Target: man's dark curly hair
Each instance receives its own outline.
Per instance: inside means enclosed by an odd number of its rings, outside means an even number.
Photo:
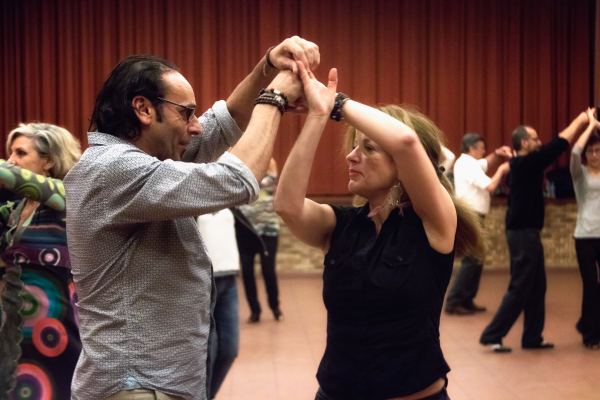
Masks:
[[[157,106],[161,101],[157,98],[165,96],[165,84],[163,78],[164,73],[171,71],[179,71],[175,65],[161,58],[150,55],[133,55],[122,60],[112,71],[97,95],[90,123],[89,130],[101,132],[129,140],[135,139],[140,133],[141,127],[138,119],[131,104],[134,97],[143,96]],[[160,112],[158,116],[159,122],[161,118]]]

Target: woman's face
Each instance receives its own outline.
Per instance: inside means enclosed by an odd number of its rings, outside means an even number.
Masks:
[[[366,198],[371,202],[376,201],[383,201],[387,196],[391,187],[398,182],[395,165],[391,157],[382,150],[380,146],[361,133],[357,131],[353,149],[346,157],[348,166],[349,178],[348,189],[353,193]]]
[[[21,135],[14,139],[10,147],[10,155],[8,162],[20,167],[42,175],[48,175],[48,171],[51,167],[51,164],[48,158],[40,155],[35,146],[34,140],[28,137]]]
[[[600,143],[594,143],[586,148],[585,154],[587,161],[587,167],[596,170],[600,170]]]

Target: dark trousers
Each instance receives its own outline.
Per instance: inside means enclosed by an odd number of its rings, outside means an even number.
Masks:
[[[238,296],[235,275],[226,275],[228,276],[215,277],[216,303],[213,313],[216,331],[216,335],[210,343],[212,356],[211,359],[212,364],[209,391],[209,399],[213,399],[216,395],[234,361],[238,354],[239,350],[239,327]]]
[[[478,291],[483,265],[478,259],[468,256],[464,256],[461,261],[461,265],[454,280],[453,285],[450,290],[447,299],[447,305],[452,307],[459,306],[472,307],[474,299]]]
[[[482,261],[467,255],[462,258],[460,268],[456,275],[452,286],[447,297],[447,306],[453,307],[462,306],[469,308],[473,306],[473,300],[477,294],[479,287],[483,266]],[[483,226],[484,215],[479,215],[481,225]]]
[[[545,304],[546,278],[544,264],[544,254],[539,231],[534,229],[525,229],[521,230],[507,230],[506,234],[510,255],[510,280],[508,289],[502,300],[501,304],[493,319],[481,335],[480,342],[484,344],[500,342],[503,337],[507,334],[522,311],[524,312],[524,328],[521,342],[523,346],[534,346],[542,342],[542,334],[545,316]]]
[[[261,236],[266,248],[267,254],[259,253],[262,273],[266,289],[269,307],[274,311],[279,309],[278,286],[276,272],[276,262],[275,264],[278,242],[278,236]],[[258,301],[255,276],[254,267],[255,251],[250,251],[240,248],[240,258],[244,288],[246,297],[250,310],[254,314],[260,314],[261,308]]]
[[[578,331],[582,334],[584,344],[597,344],[600,340],[600,239],[576,239],[575,242],[576,251],[583,287],[581,314],[580,318],[577,324]]]

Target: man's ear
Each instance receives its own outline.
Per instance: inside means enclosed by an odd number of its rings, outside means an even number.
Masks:
[[[155,114],[157,111],[152,103],[146,97],[142,96],[135,96],[132,100],[132,107],[141,124],[144,125],[149,125],[155,117]]]

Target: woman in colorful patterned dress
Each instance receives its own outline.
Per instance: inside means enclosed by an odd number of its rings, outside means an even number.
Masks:
[[[0,271],[2,282],[0,287],[2,315],[0,334],[0,398],[5,398],[7,392],[10,399],[69,399],[72,376],[81,348],[74,308],[75,293],[71,273],[66,241],[64,188],[61,180],[80,157],[80,145],[66,129],[51,124],[32,123],[20,125],[9,133],[7,144],[8,161],[0,161],[0,184],[6,192],[16,195],[17,200],[11,201],[4,195],[0,200],[0,224],[2,265]]]

